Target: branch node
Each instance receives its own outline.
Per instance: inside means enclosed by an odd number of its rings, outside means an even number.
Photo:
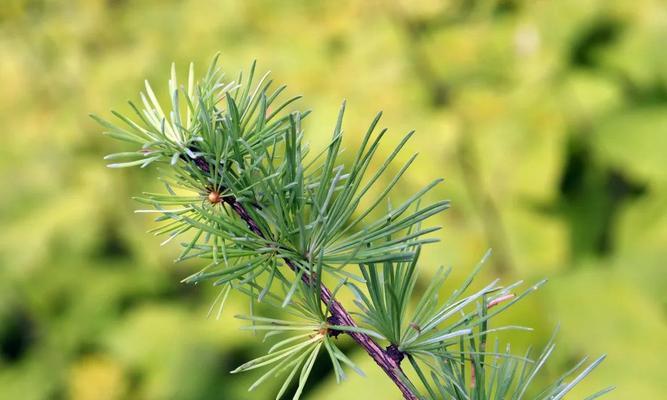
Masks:
[[[330,325],[339,326],[343,325],[342,321],[340,321],[340,318],[336,315],[335,314],[330,316],[327,319],[327,323]],[[335,329],[333,329],[329,327],[327,330],[327,334],[331,337],[337,338],[340,334],[344,333],[345,332]]]
[[[387,356],[388,356],[399,365],[404,358],[405,357],[405,353],[400,350],[397,345],[393,344],[390,344],[386,349]]]

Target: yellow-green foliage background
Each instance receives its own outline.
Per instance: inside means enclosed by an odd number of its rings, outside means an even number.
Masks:
[[[146,77],[165,94],[169,64],[174,61],[183,72],[192,59],[201,72],[218,49],[226,72],[234,74],[255,59],[293,94],[305,94],[304,105],[315,110],[307,125],[309,141],[321,146],[330,134],[340,102],[347,98],[346,141],[351,149],[376,111],[385,110],[384,124],[394,132],[389,142],[413,127],[419,133],[408,148],[421,154],[397,198],[439,175],[447,179],[433,197],[450,198],[454,208],[439,217],[441,243],[426,249],[422,266],[424,283],[441,264],[454,266],[453,286],[490,246],[496,253],[482,280],[500,275],[505,280],[550,278],[550,284],[513,310],[503,321],[536,326],[536,332],[503,335],[519,351],[531,343],[541,346],[557,323],[562,323],[557,352],[540,384],[586,354],[610,356],[570,398],[577,398],[609,384],[619,386],[609,399],[660,399],[667,393],[666,345],[667,273],[667,8],[661,0],[355,1],[261,1],[1,0],[0,17],[0,399],[265,399],[275,392],[275,381],[250,394],[245,389],[257,374],[229,375],[227,371],[264,349],[259,338],[240,331],[232,315],[248,311],[241,298],[233,299],[220,322],[205,316],[215,293],[212,288],[180,286],[178,280],[196,269],[196,264],[172,265],[177,247],[159,248],[160,239],[145,234],[152,221],[133,214],[132,195],[157,186],[154,171],[106,169],[101,156],[127,147],[103,137],[88,113],[107,115],[110,107],[127,112],[125,100],[136,99]],[[397,393],[360,352],[351,353],[369,375],[337,386],[323,363],[308,389],[307,399],[398,398]]]

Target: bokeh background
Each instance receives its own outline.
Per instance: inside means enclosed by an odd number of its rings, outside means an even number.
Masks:
[[[402,133],[414,127],[418,133],[408,149],[420,152],[419,161],[400,188],[406,194],[438,175],[447,179],[433,197],[452,199],[453,208],[439,217],[441,242],[424,252],[422,280],[426,283],[438,265],[453,265],[452,289],[490,246],[496,252],[480,283],[500,275],[504,281],[550,279],[550,283],[507,315],[503,321],[536,326],[534,333],[515,333],[500,337],[520,351],[530,343],[542,346],[557,324],[561,323],[557,352],[539,382],[552,378],[586,354],[610,356],[570,398],[613,384],[618,387],[609,399],[660,399],[667,393],[667,272],[667,5],[659,0],[325,1],[1,0],[0,7],[0,399],[270,399],[280,382],[272,382],[249,394],[246,389],[258,374],[232,376],[227,372],[266,348],[259,338],[240,331],[232,315],[248,311],[243,299],[232,299],[220,321],[205,316],[216,293],[211,287],[188,287],[177,282],[197,268],[197,263],[172,265],[177,246],[159,248],[160,240],[145,233],[152,221],[134,214],[131,195],[157,186],[155,171],[106,169],[102,155],[128,148],[103,136],[88,114],[109,115],[109,108],[127,112],[126,99],[136,100],[146,77],[164,95],[171,61],[184,72],[192,59],[201,73],[218,50],[225,70],[232,75],[255,59],[293,94],[304,94],[303,105],[315,111],[307,123],[308,139],[318,146],[329,138],[341,100],[347,98],[346,147],[353,148],[375,112],[382,109],[394,143]],[[395,391],[351,344],[347,348],[369,375],[337,386],[324,361],[316,368],[306,399],[398,398]]]

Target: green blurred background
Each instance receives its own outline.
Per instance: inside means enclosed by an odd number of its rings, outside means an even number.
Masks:
[[[161,240],[145,233],[152,221],[132,213],[136,205],[129,196],[158,186],[155,171],[106,169],[101,156],[127,147],[103,137],[88,113],[107,115],[110,107],[127,112],[126,99],[136,99],[146,77],[164,95],[171,61],[184,73],[191,59],[201,74],[216,51],[221,51],[223,68],[232,75],[255,59],[293,94],[305,94],[304,106],[315,109],[306,126],[309,141],[322,146],[331,132],[340,101],[348,99],[347,148],[352,148],[376,111],[384,110],[392,141],[413,127],[418,133],[409,148],[422,154],[401,190],[407,194],[438,175],[447,178],[434,197],[451,199],[454,207],[439,218],[441,243],[424,250],[422,281],[426,282],[439,264],[454,266],[452,289],[490,246],[496,253],[483,279],[501,276],[505,282],[551,278],[547,287],[516,307],[502,321],[536,326],[536,332],[503,335],[520,351],[531,342],[541,346],[558,323],[562,324],[557,352],[543,378],[552,378],[585,354],[610,356],[571,398],[611,384],[619,386],[609,399],[660,399],[667,393],[667,321],[667,50],[667,6],[660,0],[335,1],[259,1],[1,0],[0,5],[0,347],[0,399],[268,399],[280,382],[272,382],[249,394],[245,389],[259,374],[230,375],[228,371],[266,349],[259,338],[240,331],[232,315],[248,311],[244,298],[232,299],[219,322],[205,317],[216,292],[210,287],[187,287],[177,282],[197,268],[197,263],[172,265],[177,246],[158,247]],[[369,376],[337,385],[322,361],[308,387],[306,399],[398,398],[397,393],[359,351],[344,343]]]

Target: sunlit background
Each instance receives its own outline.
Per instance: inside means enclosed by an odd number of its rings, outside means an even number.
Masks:
[[[547,286],[510,311],[501,322],[534,326],[536,330],[501,335],[521,352],[531,343],[540,348],[560,322],[557,352],[538,381],[545,384],[585,355],[609,357],[570,398],[576,399],[611,384],[618,386],[609,399],[660,399],[667,393],[667,272],[667,6],[661,0],[331,1],[259,1],[1,0],[0,11],[0,399],[270,399],[282,382],[273,381],[248,394],[247,387],[259,374],[230,375],[228,371],[266,349],[260,338],[241,331],[233,315],[248,312],[245,298],[232,299],[220,320],[205,318],[216,290],[178,284],[198,263],[172,265],[178,245],[159,246],[161,239],[146,234],[152,220],[133,213],[132,195],[158,187],[155,171],[106,169],[103,155],[128,148],[101,135],[89,112],[109,117],[109,108],[128,112],[127,99],[136,100],[146,77],[164,97],[171,61],[184,73],[192,60],[201,74],[218,50],[225,70],[232,76],[255,59],[293,94],[304,94],[302,106],[315,110],[306,125],[308,138],[316,147],[327,142],[341,101],[347,98],[346,147],[352,150],[376,112],[383,109],[391,143],[412,128],[418,131],[408,150],[421,153],[416,166],[402,183],[401,192],[407,194],[439,175],[447,179],[432,198],[451,198],[454,207],[438,218],[440,242],[423,251],[422,281],[426,283],[439,265],[454,266],[453,289],[490,246],[495,253],[478,285],[499,276],[505,281],[551,279]],[[314,371],[305,399],[400,398],[389,382],[352,343],[343,345],[368,374],[337,385],[324,359]]]

